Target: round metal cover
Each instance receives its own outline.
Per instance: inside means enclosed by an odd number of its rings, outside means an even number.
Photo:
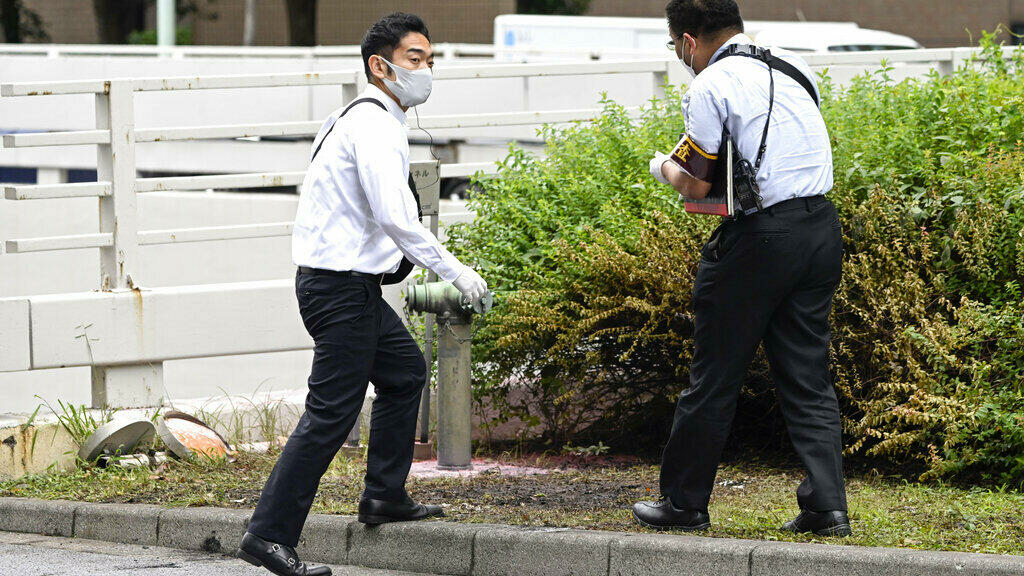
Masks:
[[[83,460],[91,462],[104,455],[124,455],[134,453],[139,445],[148,443],[152,440],[156,430],[152,422],[144,417],[136,419],[119,419],[100,426],[94,431],[80,448],[78,455]]]
[[[171,452],[180,458],[187,458],[194,454],[204,454],[208,456],[225,457],[230,457],[233,452],[229,443],[216,431],[200,420],[188,414],[178,411],[168,411],[160,420],[157,426],[157,430],[161,438]]]

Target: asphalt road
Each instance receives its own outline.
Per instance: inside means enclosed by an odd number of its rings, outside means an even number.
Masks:
[[[157,547],[122,545],[96,541],[0,532],[0,576],[122,576],[140,574],[148,576],[200,576],[205,575],[228,576],[260,576],[271,574],[264,569],[251,566],[240,560],[228,556],[184,551]],[[416,576],[411,574],[346,566],[332,567],[336,576]]]

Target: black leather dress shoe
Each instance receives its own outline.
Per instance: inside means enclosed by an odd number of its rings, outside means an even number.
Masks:
[[[296,553],[292,547],[267,541],[247,532],[242,539],[237,556],[255,566],[262,566],[278,576],[331,576],[332,571],[329,567],[323,566],[313,567],[299,561]]]
[[[393,522],[410,521],[420,520],[431,517],[440,517],[445,515],[439,506],[418,504],[407,496],[403,502],[393,502],[381,500],[364,498],[359,502],[359,510],[358,521],[365,524],[374,525]]]
[[[783,525],[782,530],[799,533],[811,532],[817,535],[842,537],[850,536],[852,532],[848,516],[846,511],[836,511],[818,512],[803,510],[796,518]]]
[[[664,497],[656,502],[638,502],[633,507],[632,514],[635,520],[642,526],[658,530],[669,530],[696,531],[705,530],[711,527],[709,516],[706,511],[693,511],[676,508],[668,497]]]

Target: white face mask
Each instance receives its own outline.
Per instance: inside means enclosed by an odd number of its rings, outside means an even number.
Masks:
[[[697,76],[697,72],[693,69],[693,64],[695,56],[695,50],[691,50],[691,54],[690,63],[688,64],[684,61],[685,56],[679,59],[681,63],[684,67],[694,78]]]
[[[410,70],[393,64],[382,57],[379,57],[393,69],[397,79],[393,81],[385,77],[383,81],[389,90],[398,98],[401,105],[407,107],[412,107],[424,103],[430,95],[432,90],[432,70],[428,68]]]

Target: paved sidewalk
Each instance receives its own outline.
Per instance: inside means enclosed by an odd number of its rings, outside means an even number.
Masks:
[[[370,528],[347,516],[310,515],[297,550],[302,559],[311,562],[440,575],[467,576],[899,576],[1024,576],[1024,557],[714,538],[461,523],[438,521],[399,523]],[[201,508],[169,508],[136,504],[103,504],[0,497],[0,531],[65,536],[143,546],[154,546],[226,554],[232,554],[244,533],[251,511],[239,509]]]
[[[189,576],[206,574],[220,576],[261,576],[269,574],[266,570],[254,567],[228,555],[185,551],[167,548],[109,543],[100,541],[0,532],[0,576],[121,576],[139,574],[150,576]],[[347,566],[332,566],[335,576],[415,576],[415,574]]]

